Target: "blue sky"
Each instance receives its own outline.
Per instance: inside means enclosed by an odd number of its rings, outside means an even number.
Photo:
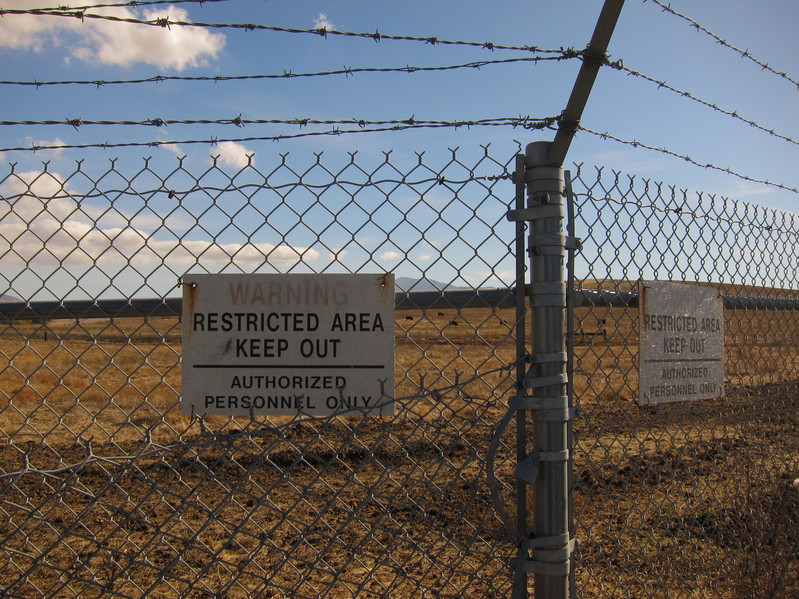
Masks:
[[[172,83],[114,86],[3,87],[0,104],[6,120],[131,119],[235,118],[402,119],[478,120],[482,118],[557,115],[564,106],[580,63],[573,60],[554,64],[508,64],[444,73],[362,74],[321,78],[219,83]],[[225,75],[314,72],[351,67],[437,66],[524,56],[526,53],[390,41],[223,29],[150,28],[88,20],[7,15],[0,22],[4,80],[126,79],[159,75]],[[385,3],[353,0],[343,1],[233,0],[226,2],[123,9],[138,18],[160,15],[214,23],[249,23],[309,29],[323,23],[340,30],[544,47],[585,47],[602,3],[598,1],[453,1]],[[625,66],[664,81],[794,139],[799,138],[799,91],[794,84],[766,72],[649,1],[627,0],[610,47],[611,59],[623,59]],[[582,122],[591,129],[665,148],[760,179],[798,186],[795,166],[799,148],[623,72],[602,69]],[[794,30],[799,7],[789,0],[753,3],[736,0],[674,1],[670,5],[759,59],[796,78],[799,41]],[[680,160],[580,133],[575,140],[568,160],[604,165],[679,185],[778,207],[792,208],[797,196],[687,165]],[[161,128],[105,127],[1,127],[0,146],[7,148],[59,140],[68,144],[269,135],[284,129],[172,126]],[[281,152],[298,147],[432,148],[546,139],[551,134],[482,127],[474,131],[426,130],[278,144]],[[58,160],[97,155],[161,155],[169,149],[62,151]],[[5,151],[4,162],[38,162],[43,157]],[[275,143],[243,144],[256,154],[274,151]],[[180,150],[191,157],[207,156],[209,148],[181,146]],[[47,6],[42,1],[4,2],[4,8]],[[183,37],[160,46],[158,38]]]
[[[119,85],[1,86],[0,109],[6,121],[193,119],[252,119],[475,120],[506,117],[553,117],[563,110],[581,63],[574,59],[557,62],[520,62],[441,72],[377,73],[227,82],[171,82]],[[150,27],[87,19],[6,14],[0,21],[1,79],[8,81],[123,80],[168,75],[217,76],[320,72],[345,68],[387,68],[447,66],[487,60],[530,57],[527,52],[402,41],[221,28]],[[451,0],[390,2],[358,0],[234,0],[89,11],[145,19],[157,17],[207,23],[251,23],[301,29],[320,28],[523,46],[582,49],[589,40],[602,4],[599,0],[527,1]],[[627,0],[609,48],[611,59],[794,140],[799,140],[798,86],[763,69],[650,1]],[[799,188],[799,147],[625,72],[602,68],[581,123],[592,130],[662,148],[757,179]],[[45,160],[51,173],[73,173],[76,159],[90,164],[116,157],[124,164],[140,164],[143,156],[168,169],[180,154],[190,170],[201,172],[217,154],[221,164],[235,171],[251,153],[257,165],[268,163],[277,152],[308,155],[313,152],[377,154],[386,149],[402,155],[422,150],[435,157],[457,146],[467,152],[491,143],[493,156],[510,156],[517,144],[552,139],[553,133],[504,127],[414,130],[215,145],[182,143],[175,146],[0,153],[0,162],[25,172],[39,169]],[[677,186],[782,209],[795,210],[798,194],[689,164],[683,160],[579,132],[566,161],[598,165]],[[763,62],[797,80],[799,6],[794,1],[672,0],[669,5]],[[169,125],[164,127],[36,125],[0,126],[0,148],[60,145],[263,137],[300,131],[298,126]],[[5,0],[3,9],[46,7],[48,2]]]

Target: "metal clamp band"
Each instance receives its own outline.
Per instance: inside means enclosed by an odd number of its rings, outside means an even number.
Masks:
[[[553,307],[566,308],[566,300],[565,296],[557,295],[536,295],[531,298],[531,306],[536,307]]]
[[[525,544],[534,551],[534,558],[526,560],[524,566],[524,571],[529,573],[559,576],[569,576],[571,568],[571,557],[576,545],[576,540],[567,534],[557,536],[528,539]],[[541,546],[561,545],[556,549],[540,549]]]
[[[531,306],[536,307],[566,307],[566,287],[565,283],[551,282],[532,283],[529,290]]]
[[[533,364],[554,363],[567,362],[568,357],[566,352],[559,352],[555,353],[542,353],[530,354],[526,356],[526,361]]]
[[[561,282],[533,282],[528,289],[528,295],[532,297],[543,295],[551,295],[556,294],[565,296],[566,292],[566,284]]]
[[[560,547],[568,545],[572,539],[568,533],[560,535],[544,537],[529,537],[524,543],[525,547],[530,550],[550,546],[560,546]]]
[[[534,462],[549,461],[568,461],[570,455],[569,450],[560,450],[562,451],[544,452],[534,452],[530,454],[534,461]]]
[[[567,383],[567,375],[563,373],[554,375],[541,377],[531,376],[529,374],[524,378],[523,383],[526,388],[533,389],[547,386]]]
[[[534,421],[567,422],[573,420],[578,416],[579,408],[575,407],[567,407],[569,408],[564,408],[548,410],[542,410],[534,412],[533,417]]]
[[[554,251],[549,251],[552,247],[562,254],[567,250],[578,250],[582,249],[582,243],[579,238],[555,233],[539,233],[530,235],[530,247],[532,252],[540,255],[547,254],[554,254]]]
[[[523,221],[532,221],[544,218],[557,218],[561,219],[565,217],[563,206],[558,204],[552,204],[528,208],[509,210],[506,214],[506,219],[512,222]]]
[[[568,576],[570,572],[570,560],[563,562],[557,562],[553,563],[534,560],[526,560],[524,567],[524,571],[527,573],[548,575],[553,576]]]

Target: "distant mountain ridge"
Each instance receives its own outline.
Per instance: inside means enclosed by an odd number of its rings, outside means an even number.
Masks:
[[[397,277],[395,280],[395,286],[398,291],[440,291],[450,289],[460,289],[465,287],[456,286],[431,279],[422,278],[418,279],[410,277]]]
[[[0,302],[17,302],[21,301],[20,299],[14,296],[7,294],[1,294],[0,297]]]

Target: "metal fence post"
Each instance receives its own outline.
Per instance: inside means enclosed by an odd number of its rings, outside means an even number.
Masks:
[[[534,533],[525,541],[533,557],[527,559],[524,570],[535,575],[535,597],[539,599],[566,599],[569,595],[570,558],[573,546],[569,531],[568,508],[568,423],[570,416],[566,386],[565,320],[566,294],[564,271],[565,249],[574,245],[574,240],[563,235],[564,209],[563,171],[561,167],[547,165],[552,142],[536,142],[526,146],[525,179],[527,186],[527,208],[524,220],[530,221],[530,285],[532,365],[525,379],[525,385],[533,394],[522,407],[532,410],[534,428],[533,451],[526,459],[528,471],[533,471],[534,495]]]

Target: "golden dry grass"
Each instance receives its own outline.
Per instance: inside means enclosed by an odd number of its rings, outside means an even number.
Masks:
[[[61,497],[46,517],[73,522],[79,516],[95,540],[65,532],[61,524],[26,533],[29,545],[18,544],[12,528],[3,528],[15,550],[34,556],[61,534],[67,546],[46,551],[51,567],[33,568],[25,587],[16,582],[15,593],[37,592],[53,574],[91,596],[102,596],[99,587],[136,597],[140,588],[125,568],[155,588],[151,596],[177,596],[195,576],[208,589],[226,588],[230,598],[268,589],[294,589],[309,595],[325,587],[332,597],[350,597],[357,589],[377,597],[388,587],[396,597],[416,596],[420,588],[452,594],[490,591],[508,584],[509,570],[501,564],[514,552],[502,535],[485,493],[484,451],[512,393],[515,344],[512,334],[515,311],[486,309],[397,312],[395,394],[401,399],[460,383],[457,390],[407,401],[391,421],[343,419],[319,432],[315,427],[292,429],[292,438],[248,441],[223,454],[209,446],[170,458],[142,458],[114,483],[113,470],[88,469],[66,487],[60,481],[22,482],[6,491],[5,504],[47,505],[48,497]],[[642,408],[637,406],[637,309],[581,308],[575,314],[576,327],[586,333],[606,328],[607,336],[578,335],[574,355],[574,391],[581,413],[574,426],[575,513],[580,544],[577,579],[582,596],[723,597],[766,596],[745,593],[744,576],[768,589],[783,562],[768,564],[766,553],[785,556],[798,505],[780,490],[791,464],[797,468],[796,413],[799,371],[799,313],[787,311],[726,311],[727,398],[718,401]],[[0,447],[4,472],[22,469],[21,447],[36,468],[80,462],[89,438],[101,452],[136,451],[148,433],[155,442],[195,441],[201,433],[201,423],[179,412],[181,332],[176,318],[152,318],[16,324],[0,333]],[[251,425],[243,418],[210,417],[204,422],[211,430],[236,431]],[[330,569],[306,575],[284,557],[315,564],[325,543]],[[511,452],[503,445],[497,475],[506,485],[512,482]],[[443,500],[465,508],[453,516],[428,511]],[[7,576],[17,576],[17,563],[36,563],[8,553],[5,558]],[[388,546],[406,571],[402,574],[379,556]],[[174,566],[173,586],[156,582],[157,571]],[[353,515],[355,508],[379,524],[369,532]],[[442,581],[436,559],[459,565]],[[274,588],[252,573],[253,565],[272,573]],[[791,567],[787,589],[796,589],[796,567]],[[757,529],[756,522],[776,518],[775,526]],[[70,564],[81,554],[87,559],[76,571]],[[318,545],[301,540],[316,529]],[[362,556],[354,560],[346,546],[357,547]],[[210,480],[203,464],[209,464],[218,479]],[[281,479],[274,464],[283,465],[288,474]],[[92,576],[101,586],[78,583]],[[264,423],[283,424],[290,419],[272,418]],[[274,450],[267,458],[259,450],[268,446]],[[513,447],[512,430],[502,437]],[[237,567],[239,584],[229,587]],[[132,520],[131,510],[147,515]],[[156,537],[161,546],[147,549]]]

